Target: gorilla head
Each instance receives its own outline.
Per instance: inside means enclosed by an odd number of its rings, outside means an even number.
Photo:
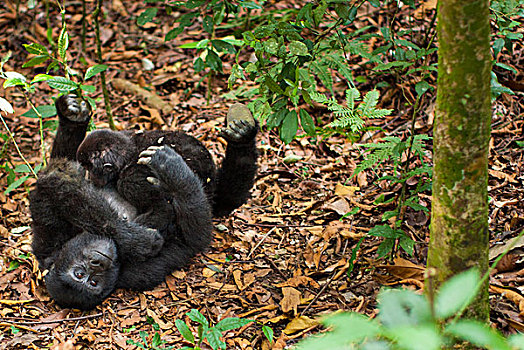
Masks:
[[[136,155],[136,147],[130,138],[125,134],[109,130],[95,130],[88,135],[79,146],[76,158],[89,173],[89,177],[93,184],[98,187],[103,187],[109,184],[114,185],[120,173],[126,165],[130,164]]]
[[[62,307],[68,307],[86,310],[91,309],[100,304],[106,296],[110,294],[115,287],[119,272],[119,266],[117,260],[117,252],[115,244],[111,239],[99,237],[88,233],[83,233],[68,241],[64,246],[45,277],[45,283],[52,298]]]

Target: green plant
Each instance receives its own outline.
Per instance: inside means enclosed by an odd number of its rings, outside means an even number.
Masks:
[[[376,108],[379,98],[379,92],[375,89],[367,93],[357,107],[356,102],[360,100],[360,92],[355,88],[346,89],[346,106],[340,105],[334,97],[329,98],[323,94],[312,92],[311,95],[312,100],[327,106],[328,109],[333,112],[336,119],[327,126],[336,132],[345,133],[350,139],[356,139],[360,137],[362,131],[364,130],[365,120],[375,118],[382,118],[391,114],[392,109],[380,109]]]
[[[192,309],[186,314],[191,321],[198,323],[197,332],[196,336],[193,333],[185,322],[179,319],[175,320],[175,325],[185,340],[193,345],[181,348],[188,350],[200,350],[202,344],[206,339],[213,350],[220,349],[226,349],[226,344],[221,338],[224,332],[242,327],[250,323],[255,322],[255,320],[232,317],[223,319],[213,326],[210,325],[208,320],[197,309]],[[267,339],[271,342],[273,341],[273,330],[269,327],[263,324],[262,328],[263,332]]]
[[[61,69],[65,72],[65,76],[54,76],[47,74],[38,74],[31,80],[19,72],[13,71],[4,71],[4,66],[10,57],[10,53],[4,56],[0,63],[0,78],[4,79],[3,88],[9,88],[14,87],[18,88],[31,108],[24,116],[39,119],[39,134],[41,141],[41,153],[42,163],[35,166],[30,165],[21,152],[7,124],[1,115],[0,116],[7,135],[3,134],[2,139],[11,139],[24,163],[25,164],[13,166],[7,162],[0,165],[7,173],[8,186],[4,193],[7,194],[20,186],[31,176],[36,178],[39,170],[46,165],[46,156],[43,141],[43,132],[46,127],[53,127],[54,123],[43,120],[57,115],[54,105],[44,105],[36,107],[31,101],[28,94],[35,92],[37,84],[44,82],[63,93],[75,92],[80,96],[84,93],[95,93],[95,86],[85,84],[91,78],[107,69],[106,65],[96,65],[88,68],[81,82],[74,81],[79,79],[79,73],[71,68],[68,64],[66,57],[69,41],[64,18],[64,12],[62,11],[63,26],[58,39],[57,51],[49,51],[44,45],[33,43],[24,45],[29,54],[34,55],[22,67],[33,67],[48,61],[47,73]],[[13,113],[14,109],[6,99],[0,99],[0,110],[6,113]],[[83,97],[94,107],[96,103],[92,98],[87,95]],[[26,174],[20,177],[16,174]],[[77,77],[73,81],[72,77]]]
[[[378,297],[379,315],[373,320],[357,313],[335,313],[324,318],[322,323],[333,330],[322,336],[305,339],[296,346],[296,350],[337,349],[364,349],[368,350],[407,349],[435,350],[444,348],[449,349],[465,341],[482,348],[502,350],[524,349],[524,334],[518,334],[505,338],[499,332],[480,322],[459,318],[462,312],[473,299],[483,282],[477,270],[472,269],[453,277],[444,284],[432,299],[409,290],[383,290]]]
[[[140,341],[136,341],[131,339],[126,340],[128,344],[133,345],[141,349],[148,350],[170,350],[174,348],[174,346],[163,347],[164,344],[166,344],[166,341],[161,339],[161,336],[159,332],[160,328],[158,324],[150,317],[147,317],[147,321],[152,327],[155,331],[154,335],[151,338],[146,331],[139,331]]]
[[[208,83],[207,96],[207,100],[209,103],[211,90],[210,86],[215,75],[223,73],[223,68],[221,55],[228,54],[237,55],[237,50],[234,46],[242,46],[242,41],[236,39],[232,36],[217,38],[215,33],[218,26],[222,25],[227,20],[229,15],[237,15],[241,9],[249,11],[252,9],[261,9],[260,5],[252,1],[240,1],[214,0],[210,1],[202,0],[178,1],[150,0],[145,0],[145,3],[157,3],[161,2],[167,13],[171,13],[174,9],[183,10],[184,14],[177,18],[178,26],[169,31],[165,37],[166,41],[172,40],[182,33],[186,27],[192,25],[197,17],[202,17],[202,28],[208,38],[195,42],[187,43],[180,46],[183,49],[195,49],[197,53],[194,62],[194,68],[197,73],[204,73],[202,80],[206,78]],[[137,24],[142,26],[149,22],[153,21],[159,10],[159,7],[148,7],[137,17]]]

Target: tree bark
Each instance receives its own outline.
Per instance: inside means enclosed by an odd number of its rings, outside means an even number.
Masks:
[[[491,107],[490,73],[491,67],[489,9],[489,0],[440,0],[438,14],[439,60],[437,103],[434,130],[434,171],[432,212],[428,261],[428,267],[435,267],[436,274],[433,281],[437,287],[451,276],[472,267],[478,267],[482,274],[488,270],[488,248],[489,248],[487,183],[488,179],[488,146],[490,137]],[[466,310],[464,316],[487,322],[489,318],[488,289],[485,283],[474,303]]]

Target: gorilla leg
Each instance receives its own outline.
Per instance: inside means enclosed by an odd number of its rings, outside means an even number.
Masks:
[[[55,102],[56,107],[59,120],[59,124],[57,133],[51,153],[51,158],[63,157],[72,160],[76,160],[76,153],[79,146],[85,137],[91,114],[89,105],[85,102],[73,95],[61,95]]]
[[[232,211],[242,205],[249,198],[249,192],[253,185],[256,173],[258,154],[256,148],[255,138],[258,130],[257,124],[248,108],[241,104],[234,104],[228,112],[226,129],[222,132],[222,136],[228,140],[225,157],[219,170],[218,175],[214,198],[213,212],[215,216],[222,216],[227,215]]]

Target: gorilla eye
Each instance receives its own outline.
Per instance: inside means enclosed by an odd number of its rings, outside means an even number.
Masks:
[[[90,284],[91,286],[96,287],[98,285],[97,281],[93,280],[90,280]]]
[[[83,279],[85,277],[85,273],[81,271],[76,271],[75,270],[74,275],[77,279]]]

